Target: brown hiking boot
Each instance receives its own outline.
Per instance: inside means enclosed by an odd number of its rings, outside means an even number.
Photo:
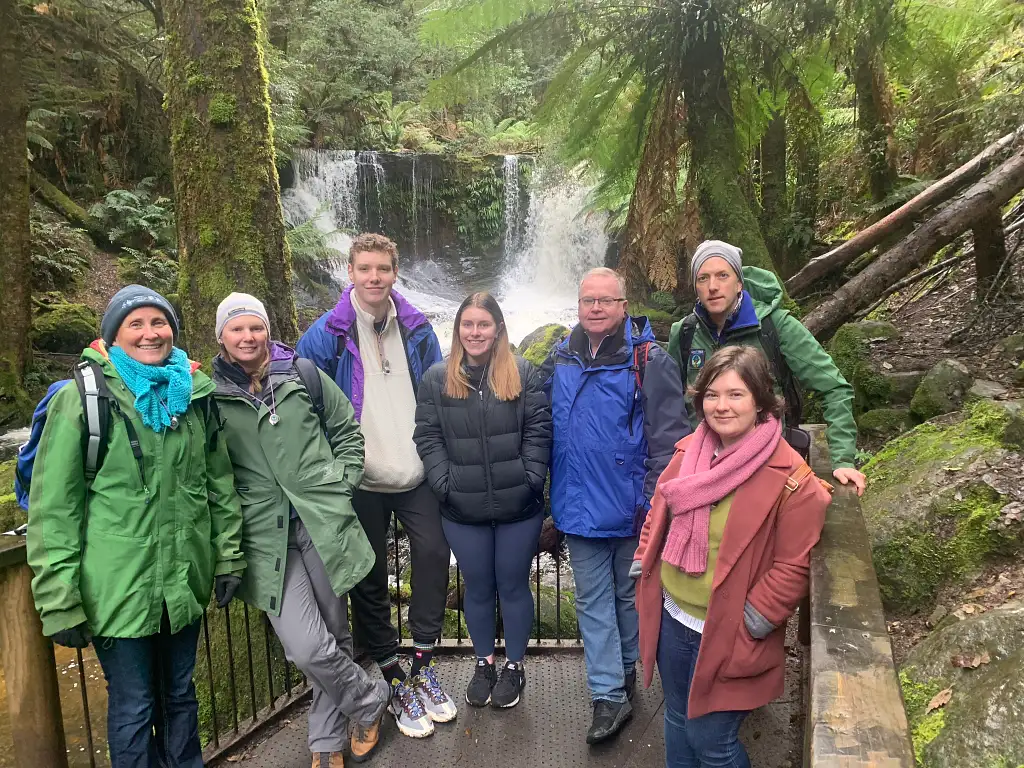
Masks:
[[[350,736],[350,755],[353,762],[359,763],[369,759],[377,747],[379,740],[381,722],[386,711],[386,708],[377,719],[370,725],[365,726],[357,723],[352,724]]]
[[[319,752],[312,755],[312,768],[344,768],[344,761],[342,752]]]

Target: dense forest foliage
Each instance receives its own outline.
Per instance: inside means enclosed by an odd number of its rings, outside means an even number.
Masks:
[[[0,376],[1,423],[25,412],[21,386],[35,372],[26,343],[29,300],[18,265],[29,264],[35,313],[89,326],[90,301],[66,306],[66,296],[80,293],[94,249],[116,261],[110,280],[147,282],[173,295],[184,306],[186,326],[204,321],[228,281],[258,290],[314,268],[324,244],[309,227],[286,232],[279,214],[277,174],[297,147],[367,149],[465,155],[533,153],[586,173],[594,187],[589,206],[607,212],[631,294],[686,293],[685,258],[699,239],[712,235],[740,244],[748,261],[791,277],[814,255],[890,212],[1017,126],[1024,111],[1024,5],[1008,0],[808,0],[781,3],[734,0],[451,0],[428,3],[417,0],[208,0],[188,4],[169,0],[0,0],[5,21],[0,42],[6,85],[0,120],[3,229]],[[288,335],[295,331],[290,298],[271,310]],[[46,351],[45,333],[36,329],[36,348]]]

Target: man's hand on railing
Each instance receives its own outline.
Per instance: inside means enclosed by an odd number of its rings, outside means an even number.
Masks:
[[[241,582],[241,578],[233,575],[216,576],[215,583],[215,595],[218,608],[225,608],[232,600],[234,594]]]
[[[83,622],[78,626],[56,632],[51,638],[54,643],[69,648],[84,648],[88,646],[92,640],[92,635],[88,628],[87,624]]]

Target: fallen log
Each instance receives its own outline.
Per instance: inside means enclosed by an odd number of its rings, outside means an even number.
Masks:
[[[829,338],[839,326],[863,307],[868,306],[896,282],[910,273],[920,264],[983,218],[992,210],[1005,204],[1024,187],[1024,150],[1019,150],[989,174],[973,185],[848,282],[843,285],[804,319],[805,326],[819,339]]]
[[[37,194],[49,207],[73,225],[86,231],[97,245],[104,249],[110,249],[111,245],[106,230],[79,205],[39,173],[33,170],[30,174],[30,184],[33,192]]]
[[[877,245],[901,226],[911,223],[925,210],[948,200],[987,171],[1024,137],[1024,124],[1015,131],[1001,138],[972,159],[916,196],[899,208],[834,249],[811,260],[798,272],[786,281],[785,288],[790,295],[798,295],[817,280],[842,269],[861,255]]]

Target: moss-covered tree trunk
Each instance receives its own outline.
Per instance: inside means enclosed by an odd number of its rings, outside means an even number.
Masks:
[[[263,36],[255,0],[170,0],[164,4],[168,36],[166,55],[167,103],[170,119],[181,277],[181,300],[190,354],[206,361],[217,351],[214,333],[216,305],[231,291],[249,292],[265,302],[274,337],[293,342],[298,333],[291,287],[290,253],[285,242],[279,183],[274,157],[267,76],[262,51]]]
[[[727,82],[722,37],[722,17],[708,0],[689,2],[687,13],[690,36],[683,57],[684,96],[686,104],[686,130],[691,152],[691,172],[694,178],[703,229],[707,237],[728,241],[743,250],[745,264],[773,270],[773,265],[756,217],[741,188],[740,179],[741,163],[737,143],[732,101]]]
[[[678,236],[679,209],[677,198],[678,158],[684,135],[680,112],[681,81],[676,77],[667,78],[658,103],[650,119],[634,190],[628,213],[620,269],[627,283],[627,296],[644,300],[651,290],[675,291],[677,287],[677,261],[680,244]]]
[[[867,179],[872,199],[876,202],[882,202],[894,188],[898,175],[889,94],[884,68],[879,55],[866,37],[858,41],[855,53],[854,82],[857,100],[857,126],[859,147],[866,166]]]
[[[782,277],[787,277],[790,267],[788,263],[786,248],[790,215],[787,185],[787,130],[785,112],[774,110],[761,142],[761,228],[773,263],[777,265]]]
[[[25,373],[30,361],[31,294],[30,207],[28,172],[26,126],[28,103],[20,70],[18,5],[16,0],[0,0],[0,70],[3,74],[4,93],[0,100],[0,426],[26,409],[27,399],[23,387]]]

